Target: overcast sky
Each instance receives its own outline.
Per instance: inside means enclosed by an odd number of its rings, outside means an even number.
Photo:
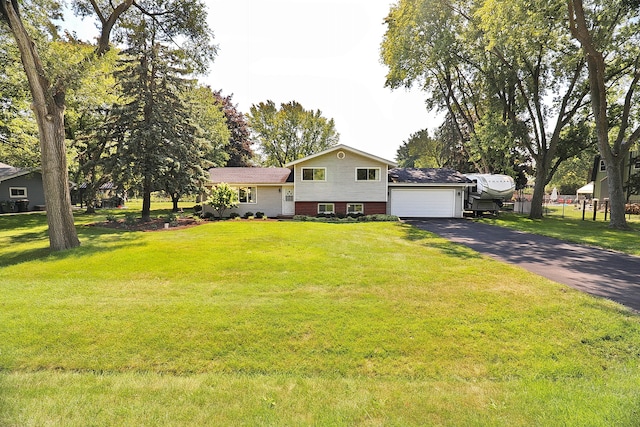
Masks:
[[[278,104],[296,100],[307,110],[321,110],[324,117],[333,118],[342,143],[393,161],[398,147],[413,133],[425,128],[433,128],[439,124],[424,106],[425,94],[417,90],[409,92],[404,89],[391,90],[384,87],[386,68],[380,62],[379,49],[385,29],[383,22],[393,2],[389,0],[207,0],[210,24],[215,33],[218,55],[205,82],[215,89],[222,89],[224,94],[233,94],[233,100],[242,112],[247,113],[251,105],[270,100]]]

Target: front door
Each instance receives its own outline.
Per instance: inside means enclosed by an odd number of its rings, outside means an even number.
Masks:
[[[286,216],[291,216],[295,214],[294,190],[294,186],[282,186],[282,214]]]

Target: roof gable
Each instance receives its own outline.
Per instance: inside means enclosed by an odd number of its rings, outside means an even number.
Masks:
[[[209,170],[210,179],[213,183],[246,184],[282,184],[288,182],[291,174],[291,170],[287,168],[262,168],[240,167],[226,167],[224,168],[213,168]]]
[[[290,167],[310,160],[333,152],[340,151],[346,151],[368,158],[393,167],[397,166],[397,164],[391,161],[370,154],[353,148],[342,144],[340,144],[335,146],[321,152],[310,155],[294,161],[290,162],[285,165],[286,167]]]
[[[466,184],[473,183],[466,176],[452,169],[444,168],[394,168],[389,171],[389,181],[393,183],[420,184]]]

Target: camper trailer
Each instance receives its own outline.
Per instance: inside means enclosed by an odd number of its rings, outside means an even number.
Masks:
[[[515,183],[512,177],[507,175],[493,174],[468,174],[465,176],[475,184],[467,189],[465,200],[465,210],[473,212],[474,217],[488,211],[497,215],[498,210],[502,207],[503,203],[511,198],[515,190]]]

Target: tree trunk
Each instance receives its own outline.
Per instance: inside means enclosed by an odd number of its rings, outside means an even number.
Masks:
[[[609,225],[611,228],[624,230],[629,228],[625,216],[625,202],[626,198],[624,190],[623,175],[622,170],[624,167],[624,155],[619,161],[616,161],[606,164],[607,172],[607,181],[609,193],[610,219]]]
[[[535,183],[533,195],[531,203],[531,210],[529,216],[530,219],[543,219],[543,207],[544,197],[545,191],[544,191],[547,181],[547,168],[541,164],[536,167]]]
[[[142,217],[142,222],[150,221],[150,217],[151,195],[151,185],[148,179],[145,178],[143,186],[143,194]]]
[[[33,99],[32,107],[38,124],[41,155],[43,183],[47,216],[50,248],[55,251],[76,247],[80,245],[75,227],[71,206],[64,134],[64,91],[60,88],[54,93],[50,93],[52,89],[34,44],[26,30],[12,3],[4,1],[4,12],[18,47]]]
[[[40,141],[43,185],[45,196],[45,201],[49,231],[50,248],[55,251],[69,249],[80,245],[74,222],[71,204],[66,156],[66,148],[64,140],[64,114],[62,108],[56,108],[55,115],[50,111],[54,108],[49,108],[49,114],[42,118],[43,113],[36,113],[40,135]]]
[[[172,193],[171,195],[173,206],[172,210],[173,212],[177,212],[179,211],[178,207],[178,203],[180,198],[180,195],[177,193]]]

